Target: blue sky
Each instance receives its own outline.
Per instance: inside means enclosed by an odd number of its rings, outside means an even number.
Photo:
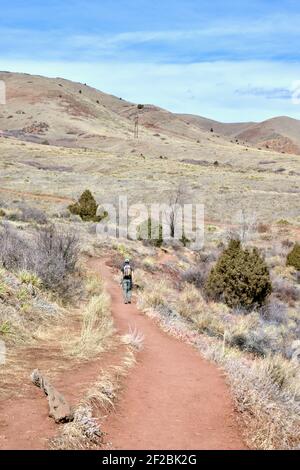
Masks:
[[[278,115],[287,115],[300,119],[300,104],[296,104],[299,100],[292,100],[292,89],[300,90],[300,2],[296,0],[209,0],[110,0],[39,1],[33,0],[8,2],[0,0],[0,69],[62,77],[85,82],[102,90],[135,102],[156,104],[176,112],[193,113],[225,121],[263,120]]]

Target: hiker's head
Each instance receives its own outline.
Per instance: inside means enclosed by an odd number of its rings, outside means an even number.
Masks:
[[[130,264],[130,260],[128,259],[129,258],[125,259],[124,263],[126,264]]]

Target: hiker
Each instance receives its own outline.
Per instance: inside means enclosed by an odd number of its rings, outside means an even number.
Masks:
[[[129,259],[125,259],[121,269],[122,275],[122,280],[121,282],[123,290],[124,299],[124,303],[127,304],[131,304],[132,291],[133,285],[132,274],[133,270]]]

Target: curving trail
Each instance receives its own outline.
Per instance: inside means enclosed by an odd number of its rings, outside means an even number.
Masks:
[[[128,333],[129,325],[143,333],[145,337],[144,350],[138,354],[138,363],[124,380],[123,389],[115,409],[103,422],[102,429],[108,434],[104,448],[117,449],[246,449],[238,426],[230,395],[229,389],[221,372],[216,366],[202,359],[194,348],[162,332],[156,324],[140,312],[134,304],[128,305],[123,304],[120,286],[114,281],[113,272],[102,260],[91,258],[87,264],[90,269],[101,273],[105,280],[112,299],[112,311],[116,326],[120,334]],[[69,370],[60,370],[60,357],[55,345],[46,344],[40,350],[27,350],[26,365],[23,371],[23,383],[22,396],[13,397],[0,402],[0,449],[46,449],[48,445],[47,440],[57,434],[59,428],[48,416],[48,408],[47,401],[41,391],[32,385],[28,376],[31,370],[38,367],[44,370],[58,368],[54,383],[72,405],[76,405],[103,369],[118,364],[122,355],[120,350],[109,351],[93,361],[86,363],[70,364]],[[160,261],[167,260],[169,255],[164,255]],[[74,323],[75,328],[80,326]]]
[[[114,281],[112,270],[104,263],[96,258],[89,261],[90,268],[101,273],[107,282],[107,287],[112,299],[112,311],[119,333],[127,333],[129,326],[136,328],[145,336],[144,350],[138,354],[138,363],[125,380],[124,389],[114,412],[110,414],[104,423],[104,430],[107,434],[106,448],[115,449],[165,449],[169,450],[190,449],[246,449],[236,419],[229,390],[221,371],[214,365],[205,360],[190,346],[166,334],[153,322],[141,313],[134,304],[128,305],[123,304],[120,286]]]

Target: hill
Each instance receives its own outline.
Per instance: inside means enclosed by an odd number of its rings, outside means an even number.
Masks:
[[[251,145],[258,148],[262,147],[279,152],[294,154],[300,154],[300,121],[286,116],[277,117],[258,123],[248,122],[250,123],[223,123],[197,116],[189,115],[181,115],[182,118],[205,131],[212,131],[217,133],[224,137],[227,137],[236,142]]]
[[[262,147],[280,152],[300,154],[300,121],[286,117],[280,117],[268,120],[262,123],[222,123],[199,116],[172,113],[153,105],[139,105],[126,101],[119,97],[106,94],[86,85],[59,78],[49,78],[0,71],[0,80],[5,80],[7,91],[7,104],[0,112],[0,128],[2,135],[11,136],[23,140],[59,146],[113,149],[118,151],[126,147],[134,132],[134,121],[138,115],[140,130],[145,140],[142,151],[156,153],[160,151],[157,138],[170,138],[203,143],[208,147],[211,140],[221,139],[224,144],[237,143],[255,147]]]

